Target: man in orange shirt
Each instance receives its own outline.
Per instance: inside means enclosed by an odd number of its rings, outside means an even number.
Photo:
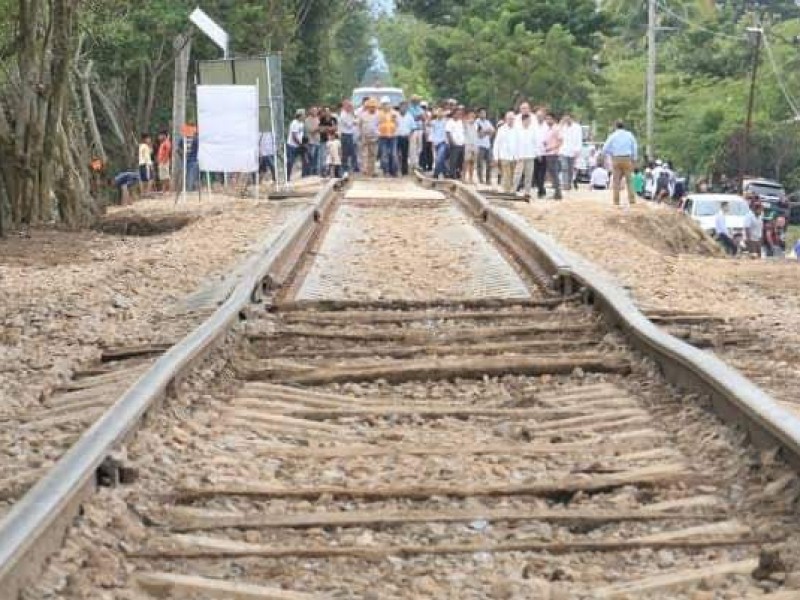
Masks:
[[[391,105],[391,100],[387,97],[381,98],[381,105],[378,124],[379,142],[378,153],[382,172],[385,177],[395,177],[397,174],[397,162],[396,158],[397,146],[397,133],[399,118],[398,114]]]
[[[170,192],[171,172],[172,146],[168,132],[162,131],[159,135],[159,144],[156,159],[158,171],[158,179],[161,192]]]

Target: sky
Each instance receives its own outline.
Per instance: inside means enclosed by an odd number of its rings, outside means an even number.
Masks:
[[[385,12],[394,12],[394,0],[369,0],[372,9],[374,13]]]

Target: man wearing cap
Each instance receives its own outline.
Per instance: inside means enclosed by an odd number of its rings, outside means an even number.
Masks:
[[[362,170],[366,177],[373,177],[378,153],[379,123],[379,116],[377,110],[377,101],[373,98],[369,98],[366,102],[358,120],[358,124],[359,140],[362,154],[361,163]]]
[[[393,177],[397,176],[397,162],[396,158],[397,148],[397,135],[399,119],[398,115],[391,105],[391,99],[387,96],[381,97],[381,105],[379,113],[378,126],[379,140],[378,153],[382,171],[384,176]]]
[[[413,121],[413,127],[409,139],[409,166],[412,171],[418,168],[420,155],[422,147],[424,119],[424,110],[421,104],[421,97],[415,94],[411,96],[410,103],[407,110]]]

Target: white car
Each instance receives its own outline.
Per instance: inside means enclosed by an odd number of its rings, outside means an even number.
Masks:
[[[682,208],[683,212],[693,220],[705,231],[711,235],[715,234],[715,216],[723,202],[728,202],[728,213],[726,217],[726,224],[732,237],[744,236],[745,218],[749,211],[749,207],[746,201],[739,196],[731,194],[718,194],[709,193],[705,194],[691,194],[684,201]]]
[[[389,87],[374,86],[372,87],[362,87],[353,89],[352,100],[355,107],[360,107],[365,98],[372,98],[379,102],[384,97],[388,97],[393,107],[397,108],[405,99],[405,95],[402,89]]]

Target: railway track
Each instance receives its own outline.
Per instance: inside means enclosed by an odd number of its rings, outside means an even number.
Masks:
[[[27,410],[10,410],[0,418],[0,516],[8,512],[13,505],[81,436],[112,404],[121,391],[133,384],[174,342],[196,327],[218,308],[242,275],[239,268],[232,268],[223,278],[211,277],[202,284],[196,292],[154,312],[150,326],[141,332],[142,338],[139,343],[120,345],[112,341],[99,347],[96,359],[80,361],[68,378],[42,391],[39,404]],[[302,202],[294,201],[271,209],[275,217],[259,243],[266,248],[292,216],[303,208]]]
[[[222,311],[218,349],[181,382],[164,373],[156,387],[173,389],[169,399],[151,411],[134,437],[101,470],[114,485],[100,488],[72,523],[64,544],[50,542],[51,558],[40,577],[6,561],[0,573],[26,600],[53,598],[553,598],[800,598],[796,477],[780,456],[793,457],[776,433],[762,452],[746,443],[741,432],[722,425],[708,408],[719,405],[719,392],[681,391],[671,383],[688,384],[678,365],[667,365],[655,350],[640,354],[608,315],[613,300],[602,286],[590,288],[577,269],[571,281],[522,239],[501,235],[513,225],[472,209],[461,188],[450,195],[401,183],[356,182],[343,195],[326,188],[314,212],[306,215]],[[0,530],[21,535],[34,510],[23,500]],[[247,305],[249,293],[265,278],[271,288],[266,304]],[[118,423],[103,446],[115,446],[134,427]],[[32,493],[61,507],[86,495],[53,500],[42,483]],[[179,347],[164,357],[190,366],[199,351],[181,354]],[[145,413],[144,399],[128,393],[130,415]],[[561,295],[540,285],[560,281]],[[770,431],[753,417],[752,430]]]

